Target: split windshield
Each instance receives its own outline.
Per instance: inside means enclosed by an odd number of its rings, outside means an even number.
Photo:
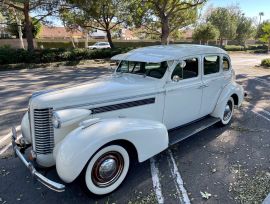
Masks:
[[[149,63],[143,62],[125,61],[121,61],[116,71],[116,72],[121,73],[129,73],[147,76],[159,79],[161,79],[164,75],[166,71],[168,66],[166,61],[158,63]]]

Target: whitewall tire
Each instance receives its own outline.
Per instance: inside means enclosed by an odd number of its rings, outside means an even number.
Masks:
[[[129,169],[130,161],[129,155],[125,148],[119,145],[112,145],[104,147],[97,152],[91,159],[88,164],[85,174],[85,180],[86,186],[91,193],[98,195],[104,195],[110,193],[120,186],[127,174]]]
[[[230,97],[226,104],[224,108],[223,114],[220,123],[221,121],[221,125],[225,125],[224,126],[230,123],[231,120],[234,112],[234,101],[232,97]]]

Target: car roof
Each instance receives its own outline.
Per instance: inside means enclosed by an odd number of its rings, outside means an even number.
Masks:
[[[112,56],[112,60],[123,60],[132,61],[153,62],[160,62],[164,61],[177,60],[181,58],[194,55],[209,54],[226,54],[228,53],[224,50],[220,48],[212,46],[199,45],[191,44],[174,44],[172,45],[161,45],[151,46],[140,48],[135,49],[128,52],[124,54],[120,54],[113,57]]]

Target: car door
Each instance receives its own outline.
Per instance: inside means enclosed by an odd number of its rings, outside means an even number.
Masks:
[[[207,55],[203,56],[202,63],[203,68],[202,71],[203,71],[202,78],[204,88],[203,89],[202,103],[201,110],[201,116],[204,116],[210,114],[214,109],[221,92],[224,84],[224,77],[221,70],[221,56],[217,54],[210,54],[212,55]]]
[[[202,96],[202,86],[200,66],[201,66],[200,59],[199,55],[194,57],[189,57],[184,59],[187,65],[183,68],[181,68],[180,64],[177,65],[170,76],[170,80],[166,83],[165,88],[166,95],[165,96],[165,103],[164,110],[163,121],[167,128],[170,129],[177,127],[190,122],[194,120],[198,119],[200,111],[201,102]]]
[[[231,81],[233,73],[231,66],[231,62],[229,56],[225,55],[223,56],[222,57],[222,70],[224,79],[223,82],[223,86],[226,86]]]

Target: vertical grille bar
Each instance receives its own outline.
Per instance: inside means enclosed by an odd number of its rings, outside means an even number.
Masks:
[[[54,144],[54,132],[51,119],[52,117],[52,108],[47,108],[49,109],[35,109],[34,112],[34,129],[35,141],[36,153],[41,154],[49,154],[53,152]]]

